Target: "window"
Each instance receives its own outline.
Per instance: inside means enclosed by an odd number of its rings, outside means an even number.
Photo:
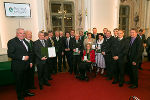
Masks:
[[[64,32],[70,32],[71,29],[74,29],[74,14],[73,7],[74,9],[73,2],[67,2],[61,1],[57,2],[53,1],[50,3],[51,7],[50,5],[51,9],[51,25],[54,32],[58,30],[60,31],[60,30]]]
[[[129,30],[129,9],[130,11],[129,6],[120,5],[122,6],[120,6],[119,19],[119,28],[125,31],[125,36],[126,36],[130,35],[128,34]]]

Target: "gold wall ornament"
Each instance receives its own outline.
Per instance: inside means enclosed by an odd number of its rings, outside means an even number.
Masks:
[[[120,0],[122,3],[127,2],[127,0]]]

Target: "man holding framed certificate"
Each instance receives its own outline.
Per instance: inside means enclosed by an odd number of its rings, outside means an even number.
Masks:
[[[34,45],[34,49],[36,57],[35,56],[36,60],[36,63],[38,71],[38,75],[39,85],[40,89],[43,89],[43,85],[51,86],[50,85],[48,82],[48,76],[47,78],[48,74],[48,68],[46,62],[48,55],[47,48],[48,46],[46,41],[44,37],[44,34],[41,30],[38,34],[39,39],[35,41]]]
[[[73,42],[73,70],[75,75],[79,74],[78,73],[78,67],[80,63],[81,59],[81,55],[80,57],[81,52],[83,52],[83,45],[82,40],[79,40],[80,37],[79,34],[76,34],[75,36],[75,40]]]

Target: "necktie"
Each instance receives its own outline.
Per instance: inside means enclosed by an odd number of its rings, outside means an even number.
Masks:
[[[42,42],[42,44],[45,48],[45,43],[43,39]]]
[[[67,45],[69,49],[69,37],[67,40]]]
[[[29,42],[29,45],[32,50],[32,45],[30,40]]]
[[[28,51],[28,47],[27,46],[22,39],[21,41],[26,50]]]
[[[131,38],[130,44],[132,45],[135,39],[136,38]]]
[[[76,40],[76,43],[78,43],[78,40]]]

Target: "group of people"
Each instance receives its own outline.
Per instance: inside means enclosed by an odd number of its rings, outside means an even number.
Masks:
[[[34,93],[32,93],[28,90],[35,88],[34,83],[34,76],[35,66],[37,66],[39,86],[42,91],[44,85],[50,86],[51,85],[47,80],[52,80],[51,75],[58,72],[67,71],[71,74],[73,73],[77,79],[84,80],[89,80],[87,73],[95,67],[96,67],[96,74],[101,73],[99,74],[104,74],[103,76],[107,77],[108,80],[113,80],[112,84],[116,84],[119,83],[119,87],[122,87],[124,83],[124,76],[126,71],[129,74],[130,80],[127,84],[131,84],[128,88],[138,88],[138,68],[142,69],[141,68],[142,58],[142,54],[144,50],[145,43],[146,43],[142,33],[143,32],[142,28],[139,32],[133,27],[130,31],[130,36],[125,38],[124,35],[124,30],[114,29],[114,36],[112,36],[111,32],[106,28],[103,29],[103,33],[97,33],[97,29],[93,27],[93,33],[88,33],[84,34],[82,30],[75,34],[75,30],[71,30],[70,32],[66,32],[65,34],[61,31],[54,31],[54,35],[52,31],[45,32],[39,31],[38,35],[39,39],[33,42],[32,39],[32,32],[28,30],[25,31],[23,28],[18,28],[16,31],[16,37],[8,41],[8,57],[12,58],[11,65],[12,70],[14,73],[16,80],[16,89],[18,100],[24,100],[24,96],[34,96]],[[48,57],[42,55],[42,48],[47,48],[50,47],[55,47],[56,57]],[[68,65],[68,69],[67,67],[66,63]],[[104,75],[105,69],[106,71]]]

